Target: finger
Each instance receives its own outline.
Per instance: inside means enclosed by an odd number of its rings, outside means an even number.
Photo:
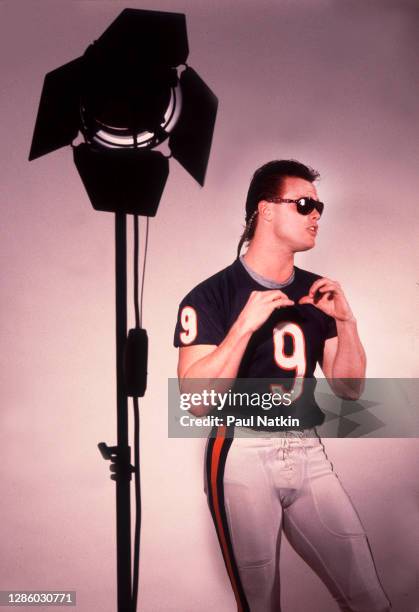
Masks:
[[[328,280],[325,283],[320,285],[315,292],[316,293],[324,293],[328,291],[330,291],[336,294],[343,295],[343,293],[342,289],[339,284],[339,283],[325,279],[325,281]]]
[[[308,296],[304,296],[297,302],[300,304],[312,304],[314,303],[314,299],[312,297]]]
[[[333,300],[335,293],[333,290],[328,290],[318,289],[314,296],[314,304],[317,305],[317,304],[325,299],[328,300]]]
[[[308,294],[312,296],[319,288],[320,287],[326,284],[329,284],[334,282],[327,278],[320,278],[322,279],[317,279],[311,286]]]
[[[324,278],[320,278],[313,282],[308,292],[308,295],[312,295],[317,291],[318,287],[327,282],[330,282],[329,279]]]
[[[290,300],[283,300],[275,305],[275,308],[282,308],[288,306],[293,306],[294,304],[294,302]]]
[[[274,290],[270,290],[263,292],[267,300],[270,301],[271,299],[275,299],[279,297],[283,297],[288,298],[288,296],[282,291],[278,289]]]
[[[325,287],[320,287],[315,293],[313,297],[315,305],[319,303],[321,301],[325,299],[330,301],[334,299],[334,297],[337,292],[335,287],[334,286],[328,287],[330,286],[323,286]]]
[[[333,294],[329,291],[327,296],[327,293],[322,295],[318,294],[314,295],[313,297],[307,296],[302,297],[298,302],[300,304],[311,304],[316,306],[325,296],[327,300],[329,300],[333,299]]]
[[[316,306],[321,302],[321,300],[328,294],[324,294],[316,298],[316,295],[312,298],[308,296],[305,296],[299,300],[298,304],[310,304]],[[333,299],[333,295],[329,292],[328,297],[325,299],[329,300]]]
[[[291,306],[295,304],[294,300],[290,300],[287,296],[279,296],[279,297],[272,300],[273,303],[276,308],[284,306]]]
[[[338,290],[337,289],[335,285],[331,284],[329,285],[325,285],[318,288],[316,292],[317,293],[324,294],[322,293],[330,292],[337,293]]]
[[[275,302],[282,301],[287,301],[293,303],[295,302],[289,298],[285,295],[279,295],[281,296],[274,297],[271,301]]]

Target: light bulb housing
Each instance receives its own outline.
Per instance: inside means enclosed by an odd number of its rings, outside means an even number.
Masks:
[[[80,133],[85,142],[73,147],[74,161],[92,204],[96,210],[155,216],[169,173],[168,157],[174,157],[200,185],[204,184],[218,104],[217,98],[194,70],[186,64],[189,51],[185,14],[125,9],[96,41],[88,47],[82,56],[50,72],[45,76],[29,158],[33,160],[73,143]],[[157,150],[167,140],[170,155]]]

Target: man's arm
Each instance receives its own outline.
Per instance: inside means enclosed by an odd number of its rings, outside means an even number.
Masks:
[[[201,379],[208,382],[220,392],[228,390],[222,386],[230,387],[232,382],[237,376],[239,367],[251,335],[266,321],[274,309],[295,304],[281,290],[270,290],[268,291],[253,291],[239,316],[220,345],[198,345],[181,347],[179,351],[178,374],[180,386],[182,393],[192,384],[187,381],[193,379]],[[199,406],[190,411],[197,416],[203,416],[212,409],[207,406]],[[216,379],[222,379],[218,384]]]
[[[320,278],[313,283],[308,294],[299,300],[300,304],[311,304],[335,319],[337,331],[337,337],[326,339],[321,367],[335,394],[344,399],[357,400],[363,392],[366,367],[366,356],[358,334],[356,320],[347,301],[340,284],[326,278]]]
[[[336,321],[338,336],[330,339],[326,340],[323,354],[322,369],[332,388],[336,395],[344,399],[356,400],[360,397],[364,389],[364,383],[366,368],[366,356],[358,334],[357,327],[355,318],[347,321]]]
[[[220,345],[196,345],[179,348],[178,375],[181,393],[188,392],[194,393],[202,391],[201,386],[209,387],[218,393],[223,393],[230,388],[232,380],[236,378],[241,360],[251,334],[242,329],[238,325],[233,327]],[[213,407],[201,405],[191,408],[190,412],[196,416],[205,416]]]

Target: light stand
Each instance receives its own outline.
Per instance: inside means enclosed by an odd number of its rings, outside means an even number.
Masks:
[[[117,446],[109,446],[103,442],[98,445],[102,456],[111,462],[112,479],[116,481],[117,560],[117,588],[118,612],[133,612],[136,608],[138,585],[139,545],[141,516],[139,454],[139,425],[138,398],[144,396],[146,388],[148,342],[146,331],[141,329],[136,307],[136,326],[127,333],[126,214],[134,214],[136,250],[138,254],[138,216],[155,217],[169,172],[169,161],[162,151],[162,144],[167,140],[171,154],[199,184],[204,184],[218,103],[217,99],[195,71],[186,64],[188,49],[185,18],[184,14],[125,9],[83,55],[46,75],[37,116],[29,159],[33,160],[66,145],[72,145],[75,164],[93,207],[97,210],[115,212],[116,375],[117,389]],[[133,581],[131,575],[130,480],[134,471],[136,488],[136,524]],[[135,429],[135,468],[131,464],[128,430],[128,396],[133,397]],[[77,145],[72,144],[80,132],[85,141]]]
[[[104,441],[98,445],[104,459],[111,461],[111,471],[115,472],[111,477],[116,483],[116,516],[117,532],[116,536],[117,552],[117,589],[118,611],[131,611],[132,586],[131,581],[131,522],[130,499],[130,485],[131,475],[134,470],[131,464],[130,450],[128,435],[128,402],[125,385],[124,368],[124,355],[127,333],[127,276],[126,253],[126,215],[122,213],[115,213],[115,298],[116,310],[116,380],[117,402],[117,447],[109,447]],[[143,375],[146,375],[146,362],[142,364]],[[141,506],[136,510],[141,514]]]

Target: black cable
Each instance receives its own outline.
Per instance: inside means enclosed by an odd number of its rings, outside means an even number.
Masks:
[[[140,430],[139,407],[138,397],[133,397],[134,431],[134,467],[135,489],[135,517],[134,540],[134,550],[131,605],[132,612],[136,612],[137,608],[139,575],[139,565],[141,520],[142,513],[141,502],[140,460]],[[149,224],[149,218],[146,219],[146,233],[141,285],[141,293],[139,298],[139,222],[138,215],[134,215],[134,263],[133,267],[134,275],[134,298],[135,324],[136,328],[140,328],[142,324],[144,284],[148,246]]]
[[[140,312],[140,324],[142,324],[143,302],[144,286],[145,276],[146,264],[148,249],[149,226],[149,217],[146,217],[146,228],[145,243],[143,263],[142,278],[141,289]]]
[[[132,580],[132,591],[131,602],[132,612],[136,612],[137,608],[139,573],[139,552],[141,521],[140,473],[139,458],[139,411],[138,398],[133,397],[134,429],[134,468],[135,490],[135,518],[134,541],[133,575]],[[134,284],[134,297],[135,327],[140,329],[141,323],[139,301],[139,238],[139,222],[138,215],[133,215],[134,242],[134,260],[133,264]]]
[[[138,275],[139,246],[139,224],[138,215],[133,215],[134,235],[134,297],[135,323],[135,327],[138,328],[141,326],[141,320],[139,304],[138,291],[139,282]]]
[[[134,429],[134,455],[135,499],[135,506],[136,510],[135,519],[134,542],[134,556],[133,569],[132,592],[132,612],[136,612],[137,608],[139,573],[139,559],[140,543],[141,521],[141,487],[140,474],[139,451],[140,432],[139,411],[139,406],[138,397],[133,397]]]

